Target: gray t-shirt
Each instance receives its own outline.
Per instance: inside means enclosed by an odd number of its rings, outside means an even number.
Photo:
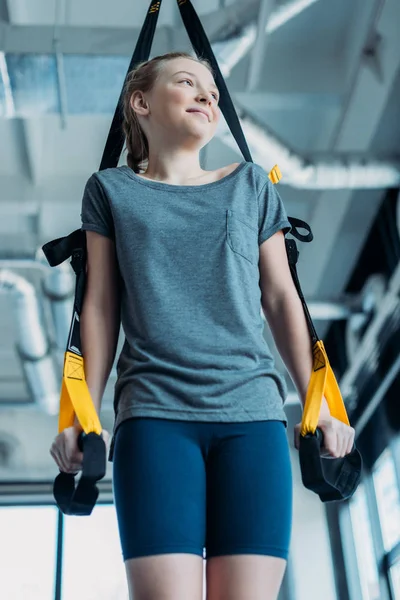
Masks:
[[[237,422],[267,420],[280,420],[287,424],[283,406],[287,393],[284,377],[277,370],[263,332],[264,326],[261,310],[261,290],[259,284],[259,245],[279,230],[290,231],[290,225],[281,199],[261,166],[243,161],[231,174],[217,181],[200,185],[177,185],[145,180],[126,165],[95,172],[87,181],[82,202],[82,229],[94,231],[114,240],[122,281],[121,318],[125,341],[118,360],[114,402],[115,414],[114,433],[121,422],[132,417],[146,417],[209,422]],[[113,454],[112,443],[109,460]]]

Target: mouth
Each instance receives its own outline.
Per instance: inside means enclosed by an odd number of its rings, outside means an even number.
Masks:
[[[195,113],[202,115],[209,121],[209,117],[207,113],[206,112],[199,109],[190,109],[186,112]]]

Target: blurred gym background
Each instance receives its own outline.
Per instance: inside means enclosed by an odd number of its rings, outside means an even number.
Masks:
[[[323,339],[340,385],[365,463],[362,483],[350,502],[325,505],[302,486],[297,452],[292,449],[295,490],[292,550],[280,600],[400,600],[400,208],[399,195],[400,173],[400,1],[392,0],[193,0],[232,96],[254,160],[268,171],[277,163],[284,175],[278,187],[289,215],[309,222],[315,235],[312,244],[300,244],[299,275],[319,336]],[[52,482],[58,471],[48,451],[57,430],[57,416],[63,357],[72,308],[74,277],[69,264],[50,270],[40,249],[44,243],[80,227],[80,207],[85,181],[97,170],[130,59],[148,8],[149,0],[0,0],[0,561],[0,597],[5,600],[127,600],[127,591],[112,496],[111,465],[100,487],[100,500],[91,517],[62,517],[53,503]],[[175,50],[193,51],[174,0],[163,0],[151,57]],[[202,167],[211,170],[243,159],[222,117],[216,137],[201,153]],[[290,423],[288,435],[292,446],[293,425],[301,419],[299,400],[288,377],[289,393],[286,408]],[[114,370],[107,385],[101,416],[103,427],[112,431]],[[284,371],[282,362],[276,354],[277,366]],[[265,337],[274,346],[266,327]]]

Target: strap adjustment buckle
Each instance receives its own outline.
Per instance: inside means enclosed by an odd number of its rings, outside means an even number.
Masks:
[[[295,240],[289,239],[285,239],[286,250],[289,264],[294,266],[295,265],[296,265],[298,260],[299,254]]]
[[[71,257],[71,265],[75,273],[78,274],[83,270],[83,260],[84,256],[83,249],[81,248],[75,248],[72,250]]]

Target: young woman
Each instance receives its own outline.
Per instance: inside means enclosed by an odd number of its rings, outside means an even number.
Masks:
[[[136,600],[201,600],[203,596],[203,548],[206,560],[207,600],[276,600],[288,557],[292,512],[292,478],[283,404],[286,396],[285,380],[277,371],[263,333],[262,307],[281,355],[304,403],[312,366],[311,346],[303,309],[289,271],[283,236],[290,228],[284,205],[260,165],[241,161],[210,172],[200,168],[199,151],[213,138],[220,118],[219,99],[210,64],[184,53],[171,53],[141,64],[130,76],[125,89],[124,115],[128,165],[94,173],[86,184],[82,205],[82,228],[87,231],[88,280],[80,326],[88,386],[98,411],[115,355],[121,318],[126,340],[119,358],[115,397],[116,416],[109,458],[113,461],[113,485],[121,544],[131,596]],[[325,435],[326,452],[341,457],[351,451],[355,431],[332,418],[325,401],[319,424]],[[50,452],[61,470],[74,473],[82,467],[77,444],[78,424],[57,436]],[[294,441],[298,448],[298,426]]]

